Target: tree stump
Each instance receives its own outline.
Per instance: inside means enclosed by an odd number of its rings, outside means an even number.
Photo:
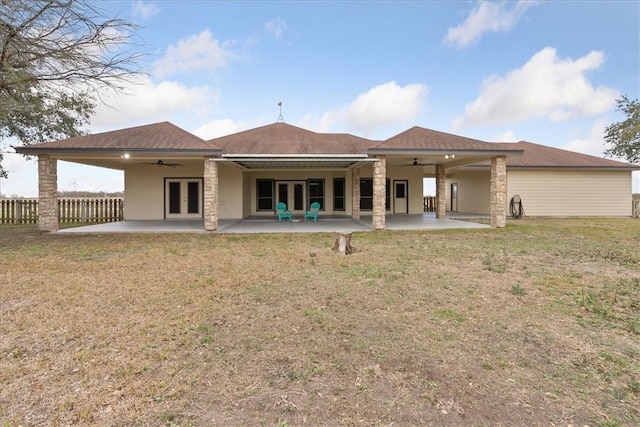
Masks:
[[[348,255],[354,253],[356,249],[351,245],[351,241],[352,233],[335,233],[335,239],[334,244],[332,250],[342,254]]]

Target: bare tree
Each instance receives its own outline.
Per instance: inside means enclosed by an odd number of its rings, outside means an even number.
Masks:
[[[29,144],[79,135],[99,101],[99,91],[107,88],[121,91],[125,83],[142,72],[138,65],[143,55],[132,41],[137,27],[132,23],[117,17],[108,17],[106,13],[89,0],[0,0],[0,139],[13,138],[24,144]]]

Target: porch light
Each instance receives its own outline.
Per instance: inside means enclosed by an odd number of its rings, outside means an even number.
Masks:
[[[448,158],[454,159],[455,157],[455,155],[453,154],[449,155],[448,153],[446,156],[445,154],[445,159],[450,159]]]
[[[130,158],[130,154],[129,153],[125,153],[121,155],[121,158],[124,159],[128,159]]]

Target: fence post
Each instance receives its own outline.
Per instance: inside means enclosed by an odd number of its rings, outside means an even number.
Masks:
[[[22,200],[17,200],[15,205],[14,221],[17,225],[22,223]]]

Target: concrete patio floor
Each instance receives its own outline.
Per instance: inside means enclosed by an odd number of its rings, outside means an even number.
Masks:
[[[308,233],[372,231],[372,222],[370,217],[364,217],[359,220],[341,217],[319,218],[318,222],[302,221],[293,222],[287,221],[279,222],[272,218],[251,218],[239,220],[219,220],[217,233]],[[58,233],[204,233],[204,221],[200,220],[131,220],[61,229]],[[426,213],[422,215],[386,215],[386,229],[391,230],[413,230],[483,228],[489,228],[489,225],[468,221],[464,221],[452,218],[436,219],[434,213]],[[485,216],[460,214],[457,218],[484,218]]]

